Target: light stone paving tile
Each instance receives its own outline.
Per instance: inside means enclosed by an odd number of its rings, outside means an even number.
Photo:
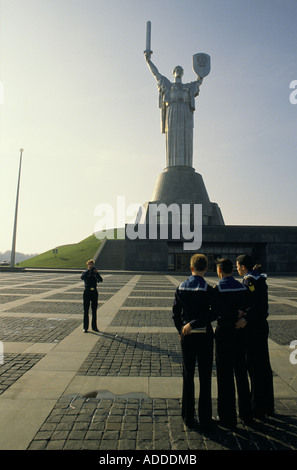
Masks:
[[[56,343],[42,343],[20,342],[5,342],[4,341],[3,346],[4,355],[7,353],[23,353],[25,354],[29,353],[38,354],[46,354],[54,348],[56,347]]]
[[[297,320],[297,315],[269,315],[268,320],[268,322],[278,320],[276,321],[285,320]]]
[[[297,301],[290,300],[285,298],[284,299],[277,296],[271,295],[269,295],[269,299],[270,299],[278,303],[282,303],[290,306],[297,307]]]
[[[26,450],[28,446],[40,428],[41,422],[40,417],[42,417],[42,423],[54,407],[57,401],[56,399],[46,399],[44,398],[34,399],[34,401],[31,396],[29,398],[20,400],[10,399],[0,400],[0,415],[1,419],[0,436],[0,450]],[[13,427],[12,423],[16,423]]]

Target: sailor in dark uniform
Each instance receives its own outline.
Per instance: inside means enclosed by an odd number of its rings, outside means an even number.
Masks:
[[[183,381],[182,404],[182,417],[185,424],[189,427],[195,426],[195,408],[194,377],[196,362],[198,362],[200,389],[198,409],[198,416],[201,427],[205,429],[210,427],[212,422],[211,381],[213,362],[213,330],[211,324],[212,319],[211,312],[211,299],[212,289],[207,283],[204,278],[208,262],[207,257],[201,254],[192,255],[191,262],[191,267],[192,275],[176,289],[172,317],[175,325],[180,335],[183,361]]]
[[[238,399],[239,416],[246,424],[252,421],[250,390],[246,360],[246,339],[245,322],[236,325],[240,315],[239,310],[243,309],[247,306],[248,298],[248,290],[232,276],[233,272],[233,262],[229,259],[225,258],[216,261],[217,273],[220,281],[214,288],[213,310],[217,312],[217,324],[215,332],[215,349],[218,395],[218,417],[220,424],[231,429],[237,424],[236,401],[234,374],[235,376]]]
[[[97,323],[98,292],[97,287],[97,282],[104,282],[98,271],[93,260],[92,259],[87,262],[87,269],[82,273],[81,278],[84,282],[85,287],[83,295],[84,316],[83,323],[83,332],[87,333],[89,325],[89,308],[91,304],[92,316],[92,330],[98,332]]]
[[[242,255],[237,258],[237,268],[239,275],[243,277],[243,283],[248,289],[250,293],[250,298],[249,307],[245,313],[245,318],[247,322],[247,362],[251,382],[252,404],[252,410],[255,418],[263,419],[267,416],[274,414],[274,403],[273,376],[270,361],[268,345],[268,339],[269,329],[267,320],[268,314],[268,289],[266,281],[267,275],[259,272],[258,266],[254,266],[253,258],[249,255]]]

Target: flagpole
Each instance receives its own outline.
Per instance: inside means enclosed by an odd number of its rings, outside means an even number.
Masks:
[[[20,150],[19,176],[18,177],[17,193],[16,200],[15,213],[14,226],[13,237],[12,246],[11,257],[10,268],[14,268],[15,264],[15,259],[16,239],[17,224],[18,208],[19,197],[20,181],[21,174],[22,158],[22,154],[24,150],[22,147]]]

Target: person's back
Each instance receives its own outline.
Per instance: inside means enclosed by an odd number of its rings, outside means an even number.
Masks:
[[[251,381],[252,401],[252,408],[255,417],[262,419],[274,413],[274,398],[273,375],[270,362],[268,342],[269,328],[267,319],[268,315],[268,289],[266,281],[266,274],[261,273],[258,265],[255,266],[253,258],[249,255],[241,255],[237,257],[237,268],[239,275],[243,277],[243,283],[247,288],[250,293],[250,302],[245,315],[247,322],[247,355],[248,367]]]
[[[250,305],[246,312],[246,318],[249,323],[249,329],[253,326],[259,326],[259,322],[262,322],[266,320],[269,314],[268,311],[268,289],[266,281],[267,276],[265,274],[259,273],[258,269],[254,269],[249,271],[243,279],[243,285],[247,287],[251,295],[249,301]]]
[[[210,309],[212,290],[211,286],[207,283],[203,277],[198,275],[192,275],[187,280],[180,284],[176,290],[172,317],[179,334],[181,331],[183,326],[189,323],[192,329],[195,328],[210,326],[211,321],[215,318],[211,317]]]
[[[239,311],[245,309],[247,305],[249,293],[245,286],[232,276],[233,270],[233,264],[231,260],[227,259],[222,259],[217,261],[217,273],[220,281],[214,288],[213,308],[217,314],[217,325],[215,333],[217,378],[218,388],[218,415],[221,423],[226,426],[231,428],[237,424],[236,409],[234,376],[235,374],[238,396],[239,413],[242,420],[247,421],[251,419],[251,410],[249,384],[245,357],[246,347],[246,342],[245,319],[243,322],[243,327],[237,329],[237,326],[240,315]]]
[[[238,320],[238,311],[243,310],[247,307],[249,295],[247,289],[231,275],[229,275],[221,279],[218,284],[214,288],[214,296],[213,305],[217,313],[217,320],[219,325],[227,325],[234,328],[236,323]]]
[[[211,324],[212,319],[211,314],[211,300],[212,288],[208,285],[204,279],[204,275],[207,269],[207,259],[204,255],[198,254],[191,257],[191,265],[192,275],[176,289],[174,303],[172,311],[172,317],[175,325],[180,336],[183,361],[183,382],[182,405],[182,417],[186,425],[190,427],[195,425],[195,406],[194,377],[196,362],[198,363],[200,388],[198,411],[200,425],[204,427],[210,427],[212,418],[211,387],[211,379],[213,363],[213,330]]]

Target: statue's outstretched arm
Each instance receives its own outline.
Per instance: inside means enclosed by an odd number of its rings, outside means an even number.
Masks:
[[[147,51],[144,52],[144,53],[146,61],[150,70],[157,80],[161,80],[160,79],[162,75],[159,72],[157,68],[152,62],[150,58],[151,57],[151,53]]]

